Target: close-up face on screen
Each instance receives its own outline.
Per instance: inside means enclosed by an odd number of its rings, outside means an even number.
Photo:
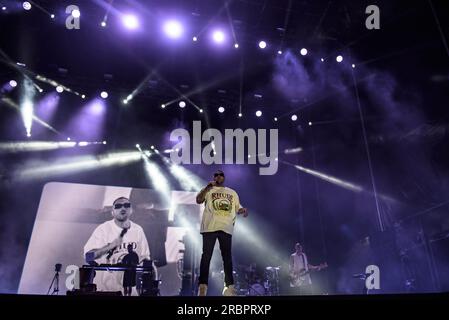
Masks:
[[[295,309],[333,301],[435,301],[448,298],[449,280],[449,5],[443,0],[396,1],[302,0],[132,0],[34,1],[0,0],[0,300],[95,303],[128,304],[132,311],[140,302],[175,318],[273,317]]]

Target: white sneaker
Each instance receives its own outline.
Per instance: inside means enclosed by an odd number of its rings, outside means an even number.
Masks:
[[[205,284],[200,284],[198,288],[198,296],[206,296],[207,294],[207,290],[208,286]]]
[[[222,293],[224,297],[225,296],[237,296],[237,293],[234,285],[230,285],[227,287],[225,286]]]

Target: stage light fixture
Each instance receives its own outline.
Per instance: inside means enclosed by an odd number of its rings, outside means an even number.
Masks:
[[[81,15],[79,10],[77,9],[76,9],[72,11],[71,14],[74,18],[80,18],[80,14]]]
[[[215,30],[212,35],[213,39],[215,42],[220,44],[224,42],[225,40],[225,35],[223,31],[219,30]]]
[[[136,16],[135,15],[127,14],[123,16],[122,21],[125,27],[131,30],[134,30],[138,28],[139,26],[139,22]]]
[[[175,20],[169,20],[164,24],[163,29],[165,33],[169,38],[176,39],[181,37],[184,31],[182,26],[181,23]]]
[[[31,10],[32,6],[30,2],[26,1],[24,3],[23,1],[22,7],[23,5],[23,9],[29,11],[27,10]]]

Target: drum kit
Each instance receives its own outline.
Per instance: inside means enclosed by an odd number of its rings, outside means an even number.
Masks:
[[[252,264],[249,266],[240,266],[240,272],[237,271],[235,285],[239,295],[250,296],[275,296],[279,295],[280,266],[268,266],[263,271],[257,268],[256,264]]]

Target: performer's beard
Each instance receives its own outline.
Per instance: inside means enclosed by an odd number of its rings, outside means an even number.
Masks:
[[[124,214],[122,213],[119,214],[115,216],[115,218],[117,221],[124,222],[128,219],[129,216],[128,213],[125,212]]]

